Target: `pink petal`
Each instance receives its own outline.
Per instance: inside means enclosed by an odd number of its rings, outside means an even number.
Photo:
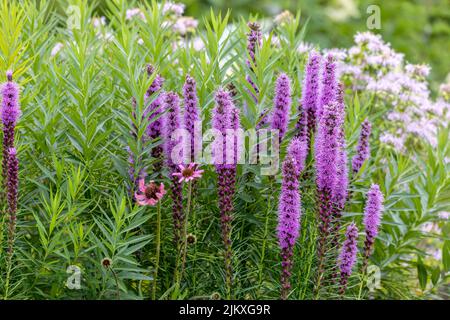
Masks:
[[[143,179],[139,179],[139,191],[143,193],[145,192],[145,180]]]

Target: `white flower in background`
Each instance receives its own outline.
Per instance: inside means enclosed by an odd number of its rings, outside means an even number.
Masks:
[[[442,211],[438,213],[438,215],[440,219],[448,220],[450,216],[450,212]]]
[[[333,21],[342,22],[347,20],[350,18],[358,18],[360,15],[356,2],[353,0],[334,0],[331,6],[326,7],[324,13]]]
[[[165,15],[170,15],[172,14],[178,17],[181,17],[183,14],[185,9],[185,5],[181,3],[167,2],[166,2],[163,7],[162,12]]]
[[[405,151],[410,142],[416,143],[420,137],[434,146],[437,144],[437,133],[440,125],[447,125],[450,121],[450,104],[443,99],[432,100],[427,80],[430,72],[430,67],[426,65],[416,65],[405,63],[403,54],[395,52],[388,43],[384,42],[380,35],[369,32],[362,32],[355,35],[354,39],[355,45],[336,57],[337,61],[337,71],[342,80],[354,90],[362,90],[376,95],[378,99],[391,108],[385,117],[388,121],[388,127],[391,132],[385,132],[380,138],[383,143],[390,145],[399,150]]]
[[[134,18],[135,17],[137,17],[143,20],[144,21],[146,20],[145,15],[140,8],[131,8],[133,9],[128,9],[126,12],[126,20],[130,20]]]
[[[314,45],[310,43],[305,42],[301,42],[297,48],[297,52],[299,52],[301,54],[309,53],[311,51],[315,49]]]
[[[184,35],[188,33],[189,32],[194,32],[195,30],[198,26],[198,20],[195,19],[191,17],[179,17],[175,22],[173,26],[173,31],[179,33],[180,35]]]
[[[141,38],[140,37],[137,41],[137,42],[139,45],[143,45],[144,44],[144,40]]]
[[[96,28],[100,28],[101,26],[105,26],[106,24],[106,19],[103,15],[102,17],[95,17],[92,19],[92,23],[95,29]]]
[[[405,67],[405,72],[406,70],[407,74],[413,77],[424,78],[428,77],[431,69],[430,66],[422,64],[420,65],[407,64]]]
[[[192,41],[192,47],[193,47],[195,51],[200,51],[204,49],[205,47],[205,45],[203,41],[200,37],[195,37]]]
[[[294,18],[293,14],[290,11],[286,10],[282,12],[274,17],[274,23],[278,25],[281,25],[285,23],[290,23]]]
[[[56,56],[59,52],[64,46],[63,43],[59,42],[57,43],[56,43],[54,47],[53,47],[51,51],[51,55],[52,57]]]

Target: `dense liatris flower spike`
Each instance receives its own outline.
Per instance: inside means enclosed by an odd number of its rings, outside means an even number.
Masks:
[[[307,120],[308,134],[308,138],[315,132],[316,128],[316,114],[318,106],[319,100],[319,89],[320,73],[321,55],[314,51],[310,53],[308,63],[306,67],[303,83],[302,92],[302,98],[301,102],[302,112],[306,114],[305,119]]]
[[[274,108],[272,116],[271,128],[279,131],[279,138],[280,142],[281,142],[287,130],[290,113],[291,103],[292,103],[290,79],[284,72],[278,76],[276,83],[274,103]]]
[[[3,151],[2,172],[4,181],[6,182],[7,171],[8,165],[8,155],[9,149],[14,147],[15,128],[17,120],[20,115],[19,98],[19,89],[17,84],[13,82],[12,75],[12,71],[9,71],[6,73],[8,82],[2,85],[1,91],[2,97],[2,101],[1,116],[3,127]]]
[[[332,55],[328,54],[325,60],[322,72],[321,84],[320,91],[320,99],[316,114],[316,118],[320,119],[321,115],[322,115],[324,106],[329,104],[336,100],[336,95],[337,88],[336,71],[336,64]]]
[[[185,166],[180,164],[179,167],[179,171],[174,173],[172,173],[172,176],[176,177],[180,180],[177,182],[182,183],[183,181],[187,182],[200,178],[201,178],[202,174],[205,170],[199,170],[198,168],[198,164],[194,163],[190,163],[189,165]]]
[[[148,205],[153,206],[157,204],[162,198],[166,192],[164,188],[164,184],[162,183],[158,186],[155,182],[151,181],[146,185],[144,179],[139,179],[139,192],[135,192],[135,199],[139,205]]]
[[[19,165],[15,148],[8,148],[8,167],[6,180],[7,192],[7,212],[9,216],[8,243],[8,250],[9,254],[12,254],[15,235],[16,223],[17,202],[18,192],[18,173]]]
[[[296,137],[291,140],[291,141],[288,147],[288,155],[294,159],[294,163],[296,170],[297,175],[301,175],[300,174],[303,170],[305,166],[305,162],[307,155],[308,151],[307,146],[307,141],[304,139],[299,138],[301,137]]]
[[[186,75],[185,83],[183,87],[184,109],[184,128],[189,132],[190,138],[190,157],[191,161],[195,161],[195,143],[194,145],[195,137],[195,123],[200,120],[198,103],[198,99],[196,89],[196,84],[195,79],[188,75]]]
[[[356,261],[357,249],[358,230],[354,222],[348,226],[345,235],[345,239],[343,244],[341,250],[338,261],[340,272],[340,294],[343,295],[347,287],[348,280],[352,272],[353,267]]]
[[[222,134],[222,141],[213,143],[213,156],[216,167],[216,171],[218,176],[218,194],[221,219],[222,236],[225,249],[225,267],[227,291],[229,297],[231,293],[232,277],[231,224],[233,208],[233,198],[235,190],[236,163],[229,164],[225,164],[227,150],[233,150],[235,160],[236,158],[236,144],[232,148],[226,145],[226,129],[237,129],[239,125],[239,118],[238,113],[234,105],[228,92],[219,89],[215,95],[216,106],[213,111],[212,122],[212,127]]]
[[[281,298],[286,299],[290,289],[290,278],[293,261],[292,260],[294,245],[299,235],[301,210],[300,203],[299,182],[298,169],[295,160],[289,154],[283,163],[282,171],[283,175],[282,186],[278,207],[278,223],[277,232],[279,245],[281,250],[282,262],[281,289]]]
[[[154,140],[162,138],[164,122],[163,112],[164,114],[164,94],[161,90],[164,82],[164,78],[157,74],[152,83],[147,90],[144,99],[146,108],[144,114],[148,119],[149,123],[146,130],[147,137],[152,140]],[[158,145],[152,149],[152,157],[156,159],[161,159],[163,150],[162,146]],[[153,75],[155,71],[154,67],[151,65],[147,65],[147,72],[149,77]],[[155,163],[155,171],[160,171],[161,167],[161,160],[160,160]]]
[[[355,174],[359,171],[364,162],[369,158],[370,154],[370,148],[369,141],[371,130],[371,126],[370,122],[366,118],[361,126],[361,130],[359,139],[357,147],[357,154],[353,157],[352,162],[352,169]]]
[[[384,197],[380,190],[379,186],[377,184],[373,184],[368,192],[367,196],[367,200],[364,212],[364,219],[363,223],[365,227],[365,232],[366,236],[365,243],[364,253],[363,272],[367,268],[368,259],[372,252],[376,236],[377,236],[382,214]]]
[[[177,171],[177,167],[176,162],[173,161],[172,157],[177,155],[171,155],[174,148],[180,141],[173,140],[172,136],[175,131],[181,128],[181,119],[179,102],[179,98],[177,94],[172,92],[165,93],[165,106],[166,113],[165,117],[164,138],[164,148],[169,169],[170,174],[171,174]],[[173,203],[172,211],[174,224],[174,239],[178,245],[181,238],[181,233],[183,229],[184,219],[182,191],[182,185],[176,177],[172,176],[171,192],[171,196]],[[178,155],[181,160],[182,155]]]
[[[319,268],[318,266],[319,278],[316,287],[316,291],[319,289],[324,266],[323,262],[327,242],[330,231],[330,224],[333,212],[333,203],[332,198],[337,179],[338,168],[336,161],[339,155],[339,144],[340,122],[341,117],[339,104],[335,102],[328,105],[324,106],[323,115],[320,119],[315,142],[315,154],[316,176],[317,187],[319,207],[319,239],[318,250]]]
[[[255,63],[255,58],[256,48],[261,46],[262,38],[261,29],[260,25],[256,22],[250,22],[249,21],[248,26],[250,28],[250,32],[247,35],[247,50],[249,54],[251,61],[247,59],[247,65],[251,68],[253,67],[252,66],[251,62]]]

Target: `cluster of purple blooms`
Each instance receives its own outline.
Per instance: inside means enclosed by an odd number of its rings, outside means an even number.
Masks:
[[[3,201],[6,197],[8,220],[9,218],[8,233],[8,249],[9,259],[12,255],[15,235],[17,210],[18,184],[18,176],[19,164],[17,156],[17,152],[15,146],[15,129],[17,121],[21,113],[19,103],[19,88],[17,84],[13,82],[12,71],[7,71],[7,82],[2,85],[1,90],[2,101],[1,108],[1,117],[3,129],[3,148],[2,173],[4,192],[2,196]]]
[[[318,278],[315,289],[319,290],[322,278],[327,273],[326,266],[327,252],[331,249],[335,250],[339,245],[339,232],[342,224],[341,217],[349,197],[349,174],[344,127],[345,115],[344,88],[337,80],[336,61],[330,53],[324,57],[315,52],[311,52],[306,67],[299,110],[299,118],[296,125],[297,135],[290,143],[282,171],[283,177],[279,205],[278,236],[282,259],[281,295],[283,299],[288,297],[290,286],[289,279],[292,266],[292,254],[300,229],[301,203],[299,185],[299,179],[305,167],[305,160],[309,151],[314,154],[317,191],[319,227],[318,255]],[[290,88],[287,76],[283,74],[277,80],[272,126],[280,131],[280,141],[285,135],[288,125],[291,96]],[[337,260],[340,273],[341,292],[345,291],[352,268],[356,261],[358,231],[355,224],[348,226],[345,240]],[[352,161],[352,174],[359,173],[363,163],[370,158],[369,140],[370,136],[370,123],[366,120],[362,123],[360,137],[355,156]],[[365,216],[375,216],[380,218],[382,197],[378,196],[378,207],[369,204],[376,201],[371,190]],[[369,230],[378,229],[379,221],[372,217],[368,222],[366,246],[372,248],[374,238]],[[312,135],[314,138],[314,149],[310,151],[309,147]],[[366,249],[367,259],[371,251]],[[338,274],[334,270],[333,277]]]
[[[298,106],[299,116],[295,127],[296,135],[289,142],[282,168],[282,181],[278,207],[278,219],[277,234],[282,258],[281,287],[281,297],[287,300],[291,287],[290,280],[295,245],[299,236],[302,211],[300,184],[309,153],[315,161],[315,168],[319,224],[318,261],[318,288],[325,269],[326,254],[331,240],[334,248],[338,247],[342,213],[349,198],[349,174],[344,127],[345,117],[344,86],[338,82],[336,61],[331,53],[323,57],[316,52],[311,52],[306,66],[301,99]],[[163,77],[152,74],[156,71],[150,66],[147,71],[154,79],[145,96],[146,106],[144,116],[148,121],[146,140],[162,139],[163,143],[160,151],[154,147],[152,153],[155,158],[160,158],[162,152],[171,177],[183,174],[176,173],[178,166],[171,161],[174,148],[180,141],[173,140],[173,133],[183,127],[190,133],[190,164],[194,160],[195,123],[201,119],[195,79],[187,74],[183,90],[184,114],[180,105],[180,100],[176,92],[163,92]],[[239,153],[237,139],[231,140],[227,139],[228,130],[240,130],[239,109],[233,104],[234,90],[229,91],[219,88],[215,95],[215,106],[212,113],[212,127],[222,134],[222,139],[215,139],[212,146],[214,163],[217,174],[218,203],[224,248],[227,289],[231,290],[233,279],[231,227],[234,208],[233,201],[235,190],[237,163]],[[283,142],[288,133],[292,99],[291,81],[286,73],[280,73],[276,80],[272,110],[264,110],[256,125],[258,129],[266,125],[279,132],[279,143]],[[364,261],[370,256],[380,222],[383,198],[378,186],[373,185],[368,195],[364,221],[366,234]],[[356,260],[358,232],[356,225],[352,223],[347,229],[340,253],[335,260],[340,273],[341,294],[344,292]],[[174,235],[178,245],[184,225],[182,181],[173,177],[170,188],[173,205]],[[371,128],[366,119],[362,124],[360,137],[356,152],[351,164],[353,174],[357,174],[370,156],[369,140]],[[260,30],[258,25],[251,24],[248,36],[249,66],[252,73],[256,67],[255,55],[256,49],[260,44]],[[310,151],[312,136],[316,142]]]

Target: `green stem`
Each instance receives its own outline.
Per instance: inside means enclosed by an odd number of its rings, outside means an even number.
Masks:
[[[152,300],[156,300],[156,296],[157,280],[159,265],[160,256],[161,238],[161,207],[160,202],[158,202],[157,207],[157,217],[156,238],[156,245],[155,266],[153,283],[152,292]]]
[[[175,277],[176,281],[176,288],[177,292],[180,287],[181,278],[183,277],[187,253],[187,232],[188,220],[190,209],[191,204],[192,182],[189,182],[188,187],[188,191],[187,208],[183,226],[183,232],[181,236],[181,247],[179,251],[177,261],[177,265]],[[181,270],[182,271],[178,272],[180,261],[180,256],[181,258]]]
[[[271,210],[271,206],[272,192],[271,194],[272,186],[272,182],[271,184],[270,182],[268,191],[269,190],[267,207],[265,223],[264,235],[261,254],[260,263],[259,261],[258,291],[261,292],[262,280],[264,272],[264,262],[265,256],[266,246],[268,235],[269,219]]]

